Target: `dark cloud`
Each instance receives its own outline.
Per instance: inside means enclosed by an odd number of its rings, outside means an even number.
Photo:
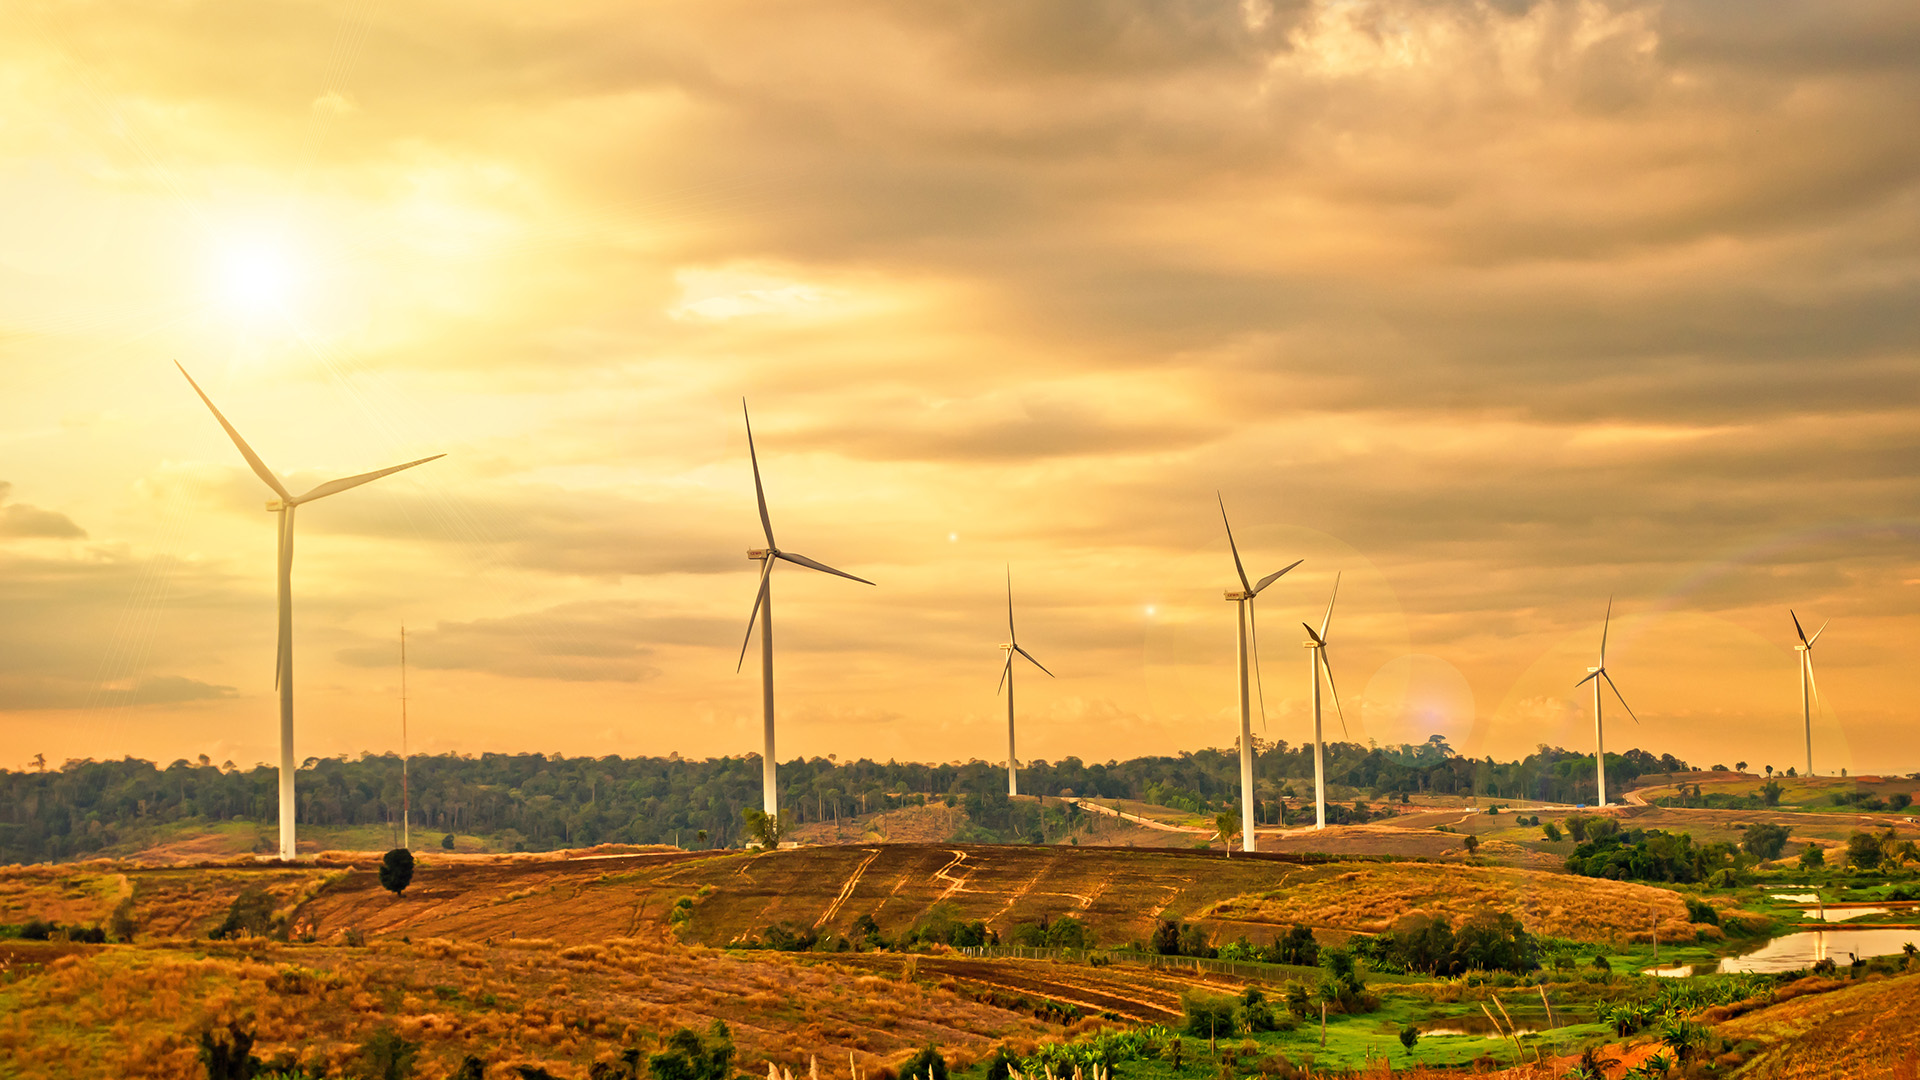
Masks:
[[[424,669],[481,671],[506,676],[574,681],[641,682],[659,677],[661,670],[654,662],[659,645],[718,645],[732,627],[712,618],[649,615],[641,604],[622,600],[570,603],[535,612],[463,622],[443,622],[430,629],[409,632],[408,662]],[[397,644],[355,646],[335,654],[342,663],[360,667],[398,666]]]
[[[0,537],[74,539],[84,539],[87,534],[67,516],[53,511],[43,510],[30,505],[16,503],[12,505],[0,505]],[[0,503],[5,503],[12,488],[11,482],[0,481]]]

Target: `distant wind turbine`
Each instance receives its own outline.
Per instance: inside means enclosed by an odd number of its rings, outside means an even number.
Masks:
[[[266,510],[278,514],[278,630],[276,682],[280,700],[279,832],[281,860],[295,859],[295,762],[293,745],[292,610],[291,585],[296,507],[444,456],[440,454],[388,468],[325,482],[299,496],[293,496],[235,429],[179,363],[175,363],[210,410],[253,471],[277,496],[266,503]]]
[[[1818,701],[1818,693],[1813,674],[1811,656],[1814,645],[1828,624],[1824,622],[1811,638],[1806,635],[1795,614],[1790,610],[1790,616],[1793,620],[1800,643],[1794,647],[1800,656],[1801,691],[1805,731],[1807,764],[1806,775],[1814,775],[1811,748],[1811,705]]]
[[[1598,666],[1587,668],[1589,674],[1576,685],[1576,689],[1591,680],[1594,684],[1594,707],[1598,793],[1597,805],[1603,809],[1608,805],[1605,783],[1605,772],[1601,680],[1614,691],[1616,698],[1638,725],[1638,719],[1626,702],[1605,668],[1605,653],[1608,630],[1610,625],[1611,597],[1603,624],[1603,633],[1600,645],[1600,662]]]
[[[1252,653],[1255,682],[1259,680],[1257,650],[1257,621],[1254,614],[1254,602],[1260,592],[1304,560],[1300,560],[1253,583],[1248,579],[1232,535],[1223,497],[1216,492],[1241,589],[1225,591],[1224,598],[1237,604],[1237,660],[1238,694],[1241,730],[1240,741],[1240,766],[1243,851],[1251,852],[1257,850],[1254,813],[1255,803],[1249,686],[1249,631],[1251,626],[1253,645]],[[1263,687],[1261,693],[1261,714],[1265,725]]]
[[[736,670],[741,668],[757,622],[761,632],[764,743],[763,762],[763,810],[768,815],[778,814],[775,754],[775,726],[770,579],[776,560],[781,560],[870,585],[874,583],[795,553],[779,550],[775,542],[751,433],[750,418],[744,398],[743,408],[756,491],[758,510],[767,544],[765,549],[748,549],[747,558],[763,563],[759,585]]]
[[[1316,818],[1316,829],[1324,829],[1326,824],[1324,745],[1322,729],[1321,681],[1323,674],[1342,726],[1344,738],[1347,731],[1326,649],[1331,615],[1337,595],[1340,574],[1336,572],[1336,577],[1321,627],[1317,633],[1310,624],[1302,623],[1311,639],[1302,644],[1311,651],[1312,675],[1312,705],[1314,728],[1314,751]]]
[[[1055,676],[1018,644],[1014,628],[1013,609],[1009,566],[1008,571],[1008,599],[1009,641],[1000,647],[1007,653],[1000,685],[1005,688],[1007,695],[1008,725],[1008,764],[1009,796],[1017,796],[1017,792],[1014,696],[1013,691],[1013,658],[1016,653],[1024,657],[1051,677]]]

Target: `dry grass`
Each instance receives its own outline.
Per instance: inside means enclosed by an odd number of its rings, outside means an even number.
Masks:
[[[1619,940],[1646,935],[1657,917],[1663,940],[1691,939],[1694,932],[1682,900],[1671,891],[1629,883],[1493,867],[1404,863],[1357,868],[1340,866],[1303,868],[1287,876],[1282,887],[1223,900],[1206,909],[1205,916],[1227,922],[1290,925],[1296,922],[1318,927],[1377,933],[1409,913],[1445,914],[1456,919],[1484,908],[1513,914],[1532,932],[1586,940]]]
[[[0,1059],[25,1076],[184,1078],[204,1075],[195,1057],[194,1033],[207,1024],[237,1021],[258,1031],[263,1058],[285,1053],[337,1070],[349,1063],[356,1044],[385,1023],[423,1045],[423,1075],[445,1075],[468,1052],[494,1063],[539,1063],[562,1075],[583,1075],[590,1064],[683,1025],[703,1028],[716,1017],[733,1027],[744,1073],[761,1072],[768,1060],[803,1068],[809,1055],[844,1064],[850,1051],[869,1069],[931,1040],[971,1060],[1001,1036],[1032,1038],[1061,1029],[974,999],[974,995],[895,975],[772,954],[737,956],[655,940],[620,939],[576,947],[521,941],[512,950],[435,939],[357,949],[256,943],[199,950],[144,947],[93,948],[58,956],[0,988]]]
[[[1894,978],[1868,978],[1825,993],[1802,993],[1775,1005],[1757,1009],[1718,1025],[1715,1032],[1736,1046],[1748,1041],[1760,1047],[1746,1054],[1746,1075],[1784,1080],[1812,1080],[1833,1077],[1864,1078],[1889,1077],[1912,1079],[1920,1062],[1920,975],[1906,975]]]

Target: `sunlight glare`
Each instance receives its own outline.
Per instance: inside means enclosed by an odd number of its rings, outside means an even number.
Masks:
[[[217,270],[217,287],[226,305],[237,316],[253,319],[273,313],[284,313],[291,302],[298,282],[293,260],[284,246],[256,239],[228,244],[220,254]]]

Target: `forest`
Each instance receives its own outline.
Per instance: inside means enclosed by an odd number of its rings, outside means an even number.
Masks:
[[[743,810],[760,803],[759,755],[710,759],[486,753],[477,755],[415,755],[407,764],[413,829],[486,836],[510,850],[546,850],[611,842],[736,847],[744,841]],[[200,757],[197,761],[71,760],[58,767],[0,771],[0,863],[55,861],[119,849],[197,822],[276,821],[276,770],[261,764],[245,768]],[[836,760],[830,757],[783,762],[778,771],[782,801],[795,824],[949,797],[970,814],[970,840],[1039,841],[1044,827],[1039,810],[1007,801],[1005,767],[984,761],[939,764]],[[1377,799],[1420,793],[1583,802],[1594,799],[1594,758],[1543,745],[1521,761],[1504,762],[1460,756],[1437,735],[1424,743],[1387,747],[1334,742],[1326,752],[1329,783]],[[1088,764],[1074,757],[1022,765],[1021,789],[1035,795],[1141,799],[1204,813],[1237,805],[1237,747]],[[391,753],[306,760],[297,777],[299,822],[306,825],[384,825],[398,822],[402,804],[401,760]],[[1312,748],[1255,740],[1261,818],[1270,822],[1311,796]],[[1685,762],[1633,749],[1607,758],[1608,783],[1626,785],[1642,774],[1685,771]]]

